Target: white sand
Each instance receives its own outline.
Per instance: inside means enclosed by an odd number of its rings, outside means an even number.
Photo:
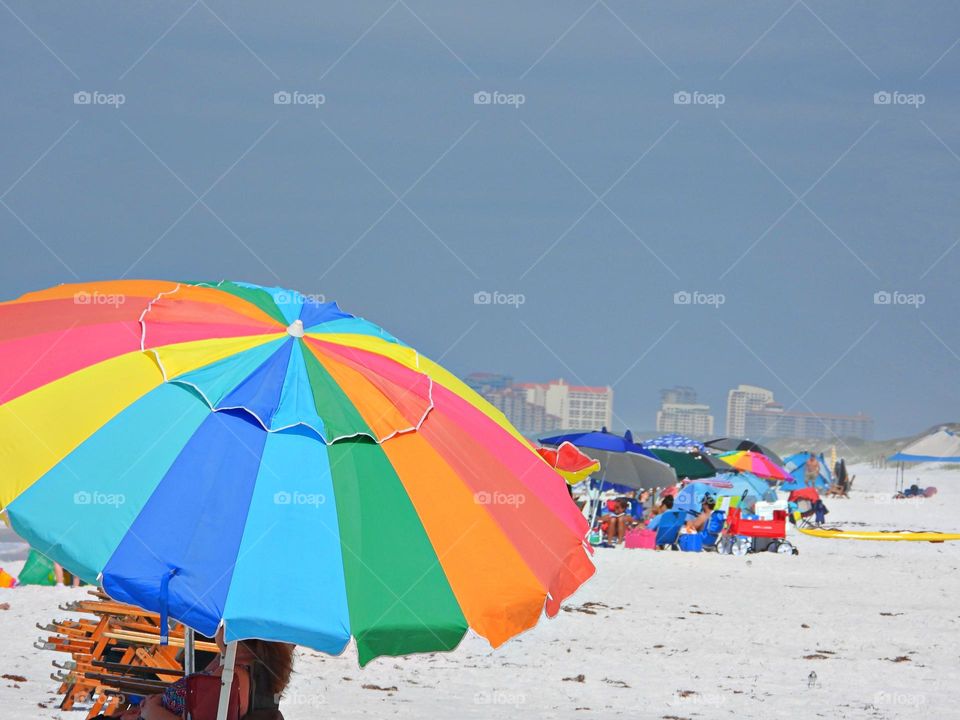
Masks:
[[[645,717],[656,718],[960,718],[960,543],[888,543],[827,540],[803,536],[791,538],[800,549],[800,556],[754,555],[743,557],[632,550],[597,550],[598,575],[569,603],[565,612],[493,653],[483,640],[469,636],[454,653],[380,660],[360,671],[352,649],[338,659],[303,650],[283,710],[288,720],[315,718],[509,718]],[[24,675],[26,682],[0,681],[0,717],[18,720],[41,717],[83,718],[83,713],[57,710],[50,661],[67,657],[33,650],[37,623],[63,616],[56,604],[84,594],[73,589],[23,588],[0,592],[0,603],[10,602],[10,611],[0,611],[0,674]],[[893,471],[855,467],[857,478],[852,500],[831,500],[828,520],[880,529],[902,528],[959,530],[960,472],[921,468],[909,475],[941,490],[932,500],[893,503]],[[397,690],[363,689],[364,684]],[[11,571],[20,564],[0,561]]]

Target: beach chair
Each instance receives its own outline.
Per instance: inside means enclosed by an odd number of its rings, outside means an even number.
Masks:
[[[811,528],[815,527],[816,504],[820,499],[819,493],[813,488],[803,488],[801,489],[792,491],[789,496],[789,502],[788,506],[791,512],[790,517],[792,522],[799,528]]]
[[[57,671],[50,676],[61,684],[58,693],[63,695],[61,709],[70,710],[78,700],[86,700],[92,703],[87,718],[101,714],[114,715],[128,705],[131,697],[149,694],[162,689],[182,675],[178,653],[183,644],[183,626],[178,624],[170,628],[170,645],[160,645],[160,616],[126,604],[114,602],[98,591],[92,591],[93,600],[82,600],[59,606],[61,610],[92,615],[94,619],[86,618],[54,621],[38,628],[52,634],[40,640],[35,646],[39,649],[48,649],[71,654],[70,662],[52,661]],[[195,645],[200,651],[219,652],[215,644],[199,642]]]
[[[706,526],[700,531],[703,549],[706,550],[716,550],[720,537],[725,525],[726,519],[726,513],[721,510],[714,510],[707,522]]]
[[[673,510],[668,510],[658,516],[659,520],[656,528],[657,532],[655,543],[658,548],[662,548],[669,547],[676,550],[680,531],[686,522],[689,514],[685,511],[675,509]]]

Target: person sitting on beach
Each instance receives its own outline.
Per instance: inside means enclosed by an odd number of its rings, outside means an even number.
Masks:
[[[703,498],[701,505],[701,513],[694,518],[686,522],[682,532],[686,534],[692,534],[697,533],[704,529],[713,511],[714,504],[714,500],[712,496],[708,494]]]
[[[606,535],[608,543],[613,544],[616,542],[622,543],[627,529],[632,525],[633,518],[629,515],[629,501],[625,498],[620,497],[614,500],[612,512],[602,517],[601,522],[606,524]]]
[[[649,489],[643,489],[640,493],[637,499],[641,513],[641,518],[651,515],[653,509],[652,494]]]
[[[673,508],[673,502],[674,498],[671,494],[666,496],[662,497],[660,503],[654,506],[651,512],[651,517],[659,515]]]
[[[288,684],[292,670],[294,645],[255,639],[238,641],[236,654],[234,682],[238,685],[240,703],[239,718],[254,710],[278,709],[280,696]],[[127,720],[178,720],[185,717],[186,709],[187,678],[182,678],[167,687],[163,693],[146,696],[138,707],[132,707],[117,717]],[[196,674],[219,677],[223,672],[222,659],[226,648],[222,627],[214,638],[222,654],[210,663],[205,670]],[[106,720],[111,716],[101,715],[92,720]]]

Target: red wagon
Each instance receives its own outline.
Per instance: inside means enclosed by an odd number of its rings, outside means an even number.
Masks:
[[[773,552],[790,553],[796,554],[796,550],[786,539],[787,512],[783,510],[774,510],[772,520],[757,520],[743,519],[739,508],[731,508],[728,513],[724,539],[726,549],[732,554],[741,555],[751,551],[765,550]]]

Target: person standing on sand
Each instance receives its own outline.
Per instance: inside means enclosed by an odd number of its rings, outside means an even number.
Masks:
[[[808,487],[814,487],[819,473],[819,464],[817,459],[813,452],[809,450],[809,456],[804,467],[804,475],[805,485]]]
[[[58,586],[65,586],[64,573],[63,567],[57,563],[53,563],[53,567],[54,571],[55,583]],[[80,578],[76,575],[72,575],[72,579],[71,583],[73,587],[80,587]]]

